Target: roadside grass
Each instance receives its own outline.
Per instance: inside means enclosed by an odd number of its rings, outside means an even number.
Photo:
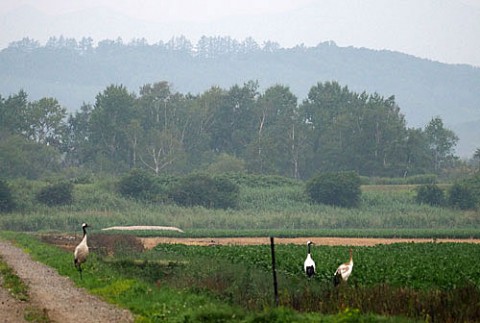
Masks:
[[[8,265],[0,255],[0,275],[2,279],[1,286],[7,289],[12,296],[16,299],[22,301],[28,301],[29,299],[28,288],[26,284],[20,279]]]
[[[11,267],[10,268],[4,260],[0,255],[0,288],[5,288],[11,294],[13,298],[26,303],[24,310],[24,318],[27,322],[44,323],[49,323],[50,321],[46,312],[28,303],[30,299],[28,286],[17,276]]]

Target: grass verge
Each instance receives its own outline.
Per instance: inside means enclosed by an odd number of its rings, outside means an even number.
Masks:
[[[8,266],[8,265],[0,255],[0,269],[1,287],[7,289],[11,296],[16,299],[23,302],[28,302],[30,300],[28,287],[15,273],[12,268]],[[42,323],[47,323],[51,322],[48,315],[45,311],[31,305],[27,305],[24,310],[24,319],[29,322]]]

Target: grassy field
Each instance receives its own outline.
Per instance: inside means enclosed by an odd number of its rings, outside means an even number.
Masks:
[[[223,246],[207,247],[175,245],[160,245],[150,251],[140,252],[132,246],[131,233],[104,233],[101,228],[124,225],[159,225],[180,227],[185,232],[134,232],[143,236],[155,235],[197,237],[258,236],[292,237],[301,236],[471,238],[480,238],[480,213],[415,204],[415,185],[363,185],[361,206],[350,209],[311,204],[306,198],[301,184],[260,187],[242,187],[239,207],[233,210],[211,210],[199,207],[185,208],[170,204],[145,204],[126,199],[115,193],[115,180],[104,180],[93,183],[75,185],[74,203],[68,206],[48,207],[35,203],[34,194],[45,183],[18,181],[13,185],[19,206],[18,211],[0,216],[1,237],[18,242],[35,257],[58,270],[95,294],[129,309],[137,315],[139,322],[284,322],[393,321],[480,321],[480,273],[477,266],[471,264],[480,256],[480,245],[442,243],[381,245],[372,247],[354,247],[355,272],[347,284],[334,288],[330,277],[337,266],[348,259],[348,247],[316,246],[312,252],[317,265],[317,274],[314,279],[307,280],[302,271],[306,247],[293,245],[278,245],[276,249],[280,308],[275,308],[273,300],[270,251],[266,246]],[[82,282],[71,263],[71,253],[37,241],[37,233],[67,233],[80,235],[82,221],[91,224],[90,236],[110,236],[118,247],[113,254],[108,255],[96,250],[87,263]]]
[[[8,214],[2,214],[0,218],[0,229],[18,231],[52,231],[77,232],[82,222],[87,222],[93,226],[93,230],[99,230],[106,227],[124,225],[152,225],[175,226],[185,231],[185,235],[192,236],[212,235],[217,236],[241,235],[246,236],[259,235],[266,236],[275,235],[293,236],[310,235],[343,236],[456,237],[480,237],[480,213],[476,211],[464,211],[418,204],[414,203],[415,187],[411,185],[374,185],[362,187],[362,201],[360,207],[352,209],[339,208],[323,205],[316,205],[309,203],[300,184],[256,188],[242,187],[238,209],[214,210],[199,207],[187,208],[169,204],[144,204],[123,198],[115,192],[115,180],[104,180],[97,183],[75,185],[73,205],[58,207],[46,207],[35,202],[34,193],[42,185],[36,182],[20,181],[14,183],[15,192],[20,211]]]

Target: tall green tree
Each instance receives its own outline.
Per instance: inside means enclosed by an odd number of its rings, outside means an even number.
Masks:
[[[26,92],[21,89],[17,94],[11,95],[6,98],[0,97],[0,131],[5,132],[12,134],[26,135],[28,130],[27,114],[28,112],[28,96]]]
[[[476,159],[478,163],[477,168],[480,169],[480,148],[477,148],[474,153],[473,158],[475,161]]]
[[[458,138],[454,132],[444,127],[443,120],[439,117],[434,117],[425,128],[425,132],[427,139],[432,159],[434,172],[438,174],[445,167],[451,166],[453,162],[456,158],[454,154],[454,149],[458,140]]]
[[[226,94],[221,106],[217,108],[213,117],[212,132],[211,136],[213,143],[213,148],[216,152],[220,153],[224,152],[242,158],[245,156],[246,149],[248,145],[255,136],[257,123],[256,121],[255,108],[256,101],[258,94],[258,83],[250,80],[241,87],[237,85],[232,86]]]
[[[61,147],[63,139],[66,133],[66,126],[65,121],[66,115],[66,108],[62,107],[55,98],[43,98],[28,104],[27,116],[28,130],[27,136],[29,139],[42,144],[47,144],[59,148]]]
[[[394,96],[385,98],[376,94],[370,95],[365,107],[367,119],[365,123],[363,135],[360,137],[364,145],[358,153],[363,156],[359,171],[363,174],[373,176],[401,176],[404,172],[406,167],[405,162],[407,135],[407,131],[404,117],[400,112],[400,108],[396,105]]]
[[[264,94],[259,96],[256,106],[257,127],[256,132],[256,138],[249,144],[248,166],[250,170],[259,173],[272,174],[276,174],[294,177],[299,177],[298,161],[300,142],[301,125],[298,121],[297,100],[296,96],[292,94],[288,87],[280,85],[276,85],[267,89]]]
[[[94,155],[92,147],[89,141],[90,139],[90,120],[93,108],[90,104],[83,104],[79,111],[69,115],[67,122],[67,127],[65,141],[63,150],[67,152],[67,165],[73,166],[88,165],[92,166],[94,159]]]
[[[340,135],[345,127],[343,124],[346,119],[339,118],[347,106],[351,104],[352,100],[350,92],[347,87],[342,87],[336,82],[327,82],[325,83],[318,83],[310,89],[307,99],[303,103],[301,107],[302,118],[309,131],[309,139],[311,147],[306,162],[308,166],[307,173],[312,175],[319,171],[332,171],[339,168],[338,157],[345,149],[344,137]]]
[[[406,154],[405,158],[406,162],[405,172],[402,176],[422,174],[430,173],[433,171],[432,166],[431,159],[431,155],[429,152],[429,147],[427,138],[425,133],[422,129],[410,128],[407,131]]]
[[[138,104],[141,110],[142,118],[141,123],[145,130],[152,128],[160,129],[164,129],[167,122],[167,106],[172,95],[169,82],[164,81],[151,84],[149,83],[142,86],[139,93]]]
[[[162,171],[177,171],[182,168],[185,161],[185,153],[184,148],[185,134],[188,128],[192,125],[189,112],[189,100],[185,98],[182,94],[171,91],[170,86],[167,82],[159,82],[152,85],[148,84],[142,87],[141,91],[141,95],[138,101],[142,115],[138,117],[143,128],[143,136],[135,141],[138,148],[138,157],[144,167],[158,174]],[[136,130],[140,131],[140,127]],[[130,130],[130,138],[132,133]]]
[[[200,168],[214,161],[218,155],[211,148],[211,131],[213,114],[222,100],[224,92],[217,87],[213,87],[197,97],[187,96],[185,102],[185,106],[188,112],[189,121],[188,125],[185,129],[184,134],[183,144],[186,155],[186,165],[187,169],[193,169]]]
[[[122,85],[110,85],[102,92],[97,95],[93,110],[91,114],[90,123],[90,131],[89,142],[95,150],[96,159],[102,171],[115,172],[125,170],[129,168],[132,162],[131,157],[132,156],[128,142],[127,130],[134,111],[135,95],[131,93]]]
[[[350,91],[347,87],[341,87],[337,82],[319,83],[310,90],[308,97],[301,106],[301,114],[307,129],[311,148],[307,155],[307,174],[312,175],[318,171],[343,171],[354,170],[363,175],[392,176],[398,176],[405,167],[405,156],[407,134],[404,118],[395,102],[394,97],[385,98],[377,94],[369,95],[365,93],[358,94]]]
[[[57,172],[61,169],[61,158],[59,151],[53,147],[26,139],[23,135],[0,134],[0,173],[5,178],[11,178],[24,177],[28,179],[38,179],[44,176]]]

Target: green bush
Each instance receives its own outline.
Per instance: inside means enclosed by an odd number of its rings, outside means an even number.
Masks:
[[[181,179],[170,192],[170,197],[176,203],[183,206],[203,206],[207,208],[235,208],[237,205],[239,197],[239,186],[224,177],[213,178],[204,174],[191,174]]]
[[[433,206],[441,206],[445,204],[445,195],[443,190],[435,184],[429,184],[425,185],[422,185],[417,188],[416,202],[420,204],[427,204]]]
[[[36,196],[37,201],[38,201],[49,206],[61,205],[65,205],[73,203],[73,191],[74,185],[70,182],[61,182],[59,183],[50,185],[45,187],[40,190]]]
[[[10,188],[6,182],[2,180],[0,180],[0,212],[8,212],[12,211],[15,207],[15,203],[13,198],[12,193]]]
[[[309,180],[306,185],[306,190],[311,200],[315,203],[325,204],[329,205],[345,207],[353,207],[358,206],[361,194],[361,180],[357,173],[353,172],[339,172],[337,173],[326,173],[318,175]]]
[[[152,201],[156,199],[161,192],[160,188],[156,184],[155,177],[148,172],[144,170],[140,169],[134,169],[128,173],[128,174],[121,178],[118,184],[118,190],[121,195],[125,197],[132,198],[137,200]]]
[[[448,193],[448,205],[453,208],[464,210],[475,209],[476,205],[476,201],[472,190],[469,186],[463,183],[455,183],[449,188]]]
[[[463,210],[472,209],[476,208],[480,202],[480,173],[477,173],[473,176],[458,182],[454,184],[449,188],[448,193],[448,203],[450,207],[459,209]]]

